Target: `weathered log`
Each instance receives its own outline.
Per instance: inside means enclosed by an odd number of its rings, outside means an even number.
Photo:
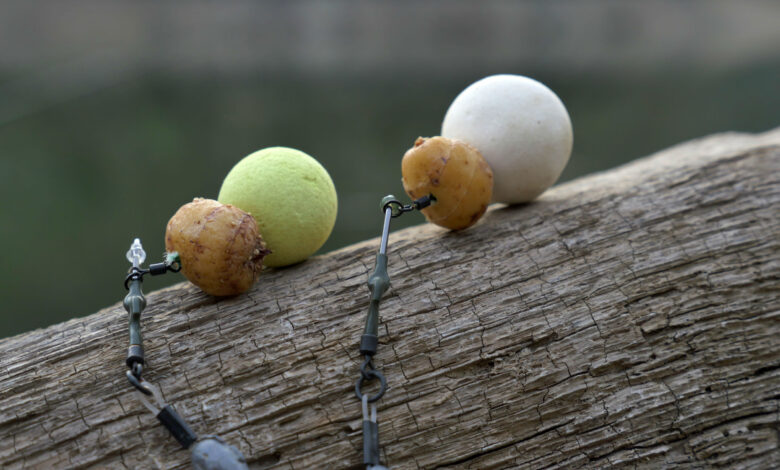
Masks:
[[[378,405],[383,461],[397,468],[556,468],[620,466],[699,468],[713,466],[772,468],[780,464],[780,129],[760,135],[722,134],[683,144],[623,167],[555,187],[531,205],[493,208],[477,226],[455,234],[425,224],[390,235],[390,274],[393,285],[383,303],[377,366],[384,371],[390,387]],[[372,268],[379,240],[369,240],[285,269],[267,271],[250,293],[229,299],[211,298],[185,282],[150,294],[142,323],[149,366],[145,374],[200,434],[220,434],[243,451],[253,469],[361,468],[361,411],[352,391],[361,361],[357,349],[368,303],[367,276]],[[128,315],[119,303],[89,316],[0,341],[0,468],[186,468],[189,457],[145,409],[124,376]],[[115,273],[120,298],[123,273]]]

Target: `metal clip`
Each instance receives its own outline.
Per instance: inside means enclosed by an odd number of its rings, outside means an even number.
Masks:
[[[139,391],[145,395],[150,396],[154,393],[150,383],[146,381],[141,377],[142,367],[142,363],[135,362],[132,368],[126,371],[126,375],[131,385],[132,385]]]

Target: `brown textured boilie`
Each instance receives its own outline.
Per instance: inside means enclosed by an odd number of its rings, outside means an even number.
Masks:
[[[402,162],[403,185],[406,192],[413,200],[431,194],[437,199],[434,204],[421,211],[430,222],[452,230],[467,228],[477,222],[485,212],[492,197],[493,175],[491,168],[476,148],[462,141],[440,137],[425,138],[419,137],[412,148],[405,153]]]
[[[168,222],[166,230],[165,245],[168,252],[178,252],[181,260],[182,272],[191,282],[209,294],[217,296],[235,295],[246,291],[253,285],[262,267],[263,257],[270,253],[258,231],[257,221],[249,214],[234,206],[209,199],[195,198],[193,201],[181,207]]]

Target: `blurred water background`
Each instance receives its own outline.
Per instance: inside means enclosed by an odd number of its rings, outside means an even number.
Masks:
[[[317,158],[330,172],[339,193],[339,216],[333,233],[321,253],[378,235],[382,225],[377,202],[387,193],[401,195],[400,158],[417,136],[437,135],[448,104],[467,84],[492,73],[516,73],[534,77],[550,86],[568,107],[576,133],[573,154],[562,181],[618,165],[681,141],[719,131],[763,131],[780,124],[780,1],[524,1],[259,1],[119,2],[102,0],[56,1],[10,1],[0,4],[0,338],[88,314],[122,299],[127,262],[123,256],[134,236],[141,237],[152,262],[163,254],[165,223],[179,206],[197,196],[216,198],[223,177],[240,158],[262,147],[281,145],[298,148]],[[147,292],[184,279],[170,274],[144,283]],[[418,214],[400,219],[394,227],[424,222]]]

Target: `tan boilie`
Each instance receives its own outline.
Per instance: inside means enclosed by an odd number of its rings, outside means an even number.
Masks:
[[[430,194],[434,196],[436,202],[421,211],[430,222],[452,230],[464,229],[476,223],[485,212],[492,196],[493,182],[493,174],[490,167],[477,149],[463,141],[441,137],[424,138],[420,137],[415,142],[414,146],[405,153],[402,162],[403,185],[406,192],[413,200]]]
[[[262,268],[264,256],[269,253],[259,233],[256,220],[248,213],[234,206],[209,199],[197,198],[181,207],[168,222],[165,239],[166,251],[179,253],[183,274],[194,284],[209,294],[217,296],[235,295],[246,291],[252,286]]]

